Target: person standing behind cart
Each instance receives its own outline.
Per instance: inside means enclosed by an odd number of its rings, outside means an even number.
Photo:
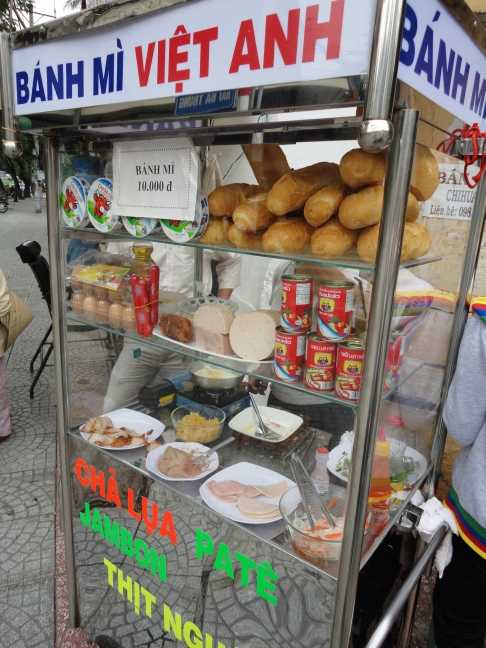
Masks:
[[[447,497],[446,505],[455,515],[459,536],[454,536],[452,561],[445,570],[443,578],[437,581],[434,596],[434,639],[436,648],[483,648],[486,635],[486,391],[486,297],[473,303],[471,316],[467,322],[459,353],[457,366],[444,409],[444,419],[449,433],[463,447],[454,463],[452,487]]]
[[[152,347],[142,346],[137,342],[125,339],[123,349],[113,368],[104,402],[104,412],[109,412],[120,407],[128,406],[136,401],[142,388],[150,384],[159,373],[168,378],[184,366],[180,355]],[[189,298],[193,296],[193,284],[195,253],[193,248],[167,244],[153,243],[152,259],[160,267],[160,291],[176,292]],[[229,299],[240,280],[240,258],[235,254],[204,251],[203,256],[203,265],[202,294],[207,295],[212,293],[217,282],[217,294],[220,298]],[[111,253],[126,254],[130,253],[131,245],[122,243],[110,243],[107,250]],[[213,282],[213,266],[215,278]]]

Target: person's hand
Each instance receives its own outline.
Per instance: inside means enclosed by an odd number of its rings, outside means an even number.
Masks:
[[[257,394],[264,395],[266,391],[268,383],[267,381],[259,379],[258,378],[249,376],[246,381],[246,389],[252,393]]]

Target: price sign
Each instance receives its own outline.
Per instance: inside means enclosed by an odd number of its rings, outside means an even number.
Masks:
[[[200,173],[199,154],[187,139],[157,139],[159,140],[119,142],[114,143],[113,162],[113,172],[114,176],[112,212],[121,216],[141,217],[194,221]]]

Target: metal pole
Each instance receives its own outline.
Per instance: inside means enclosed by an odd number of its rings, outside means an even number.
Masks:
[[[16,138],[14,107],[11,77],[11,58],[10,37],[8,33],[4,32],[0,32],[0,94],[2,113],[2,145],[3,153],[8,157],[12,159],[18,158],[22,153],[22,148]]]
[[[53,337],[57,394],[57,437],[60,459],[62,515],[64,533],[68,599],[68,624],[72,627],[77,627],[79,620],[75,572],[71,496],[72,492],[70,466],[66,432],[68,417],[68,395],[66,350],[67,346],[64,303],[65,295],[64,257],[60,235],[58,205],[59,167],[58,145],[53,137],[48,137],[46,149],[47,201],[49,256],[51,281]]]
[[[413,158],[418,112],[413,110],[400,110],[395,118],[396,134],[390,151],[387,177],[385,183],[384,203],[380,231],[379,247],[375,271],[366,346],[366,358],[356,425],[351,474],[348,484],[346,517],[337,587],[331,648],[345,648],[349,644],[360,565],[364,529],[368,506],[368,496],[375,445],[376,431],[381,407],[385,364],[393,307],[394,295],[400,260],[400,254]]]
[[[393,137],[393,129],[390,121],[394,103],[397,72],[405,7],[405,0],[378,0],[367,84],[367,96],[364,117],[359,138],[360,146],[365,150],[372,152],[384,150],[390,145]]]
[[[456,306],[447,361],[439,410],[441,415],[445,402],[448,389],[454,373],[461,339],[467,318],[466,304],[468,293],[472,287],[479,256],[486,217],[486,174],[484,174],[477,188],[475,198],[463,268]],[[439,474],[446,440],[447,432],[442,417],[438,422],[431,454],[433,465],[433,471],[426,486],[429,497],[433,495]]]
[[[400,613],[408,598],[410,593],[420,578],[428,563],[433,556],[448,530],[448,526],[442,525],[436,532],[425,550],[410,572],[408,576],[387,609],[383,617],[367,644],[365,648],[379,648],[387,637],[392,627],[394,622]]]
[[[403,620],[400,630],[400,632],[396,648],[407,648],[409,644],[410,634],[414,618],[418,595],[418,582],[413,588],[409,595]],[[419,559],[420,556],[424,550],[424,541],[419,537],[417,541],[416,549],[414,558],[414,562]]]

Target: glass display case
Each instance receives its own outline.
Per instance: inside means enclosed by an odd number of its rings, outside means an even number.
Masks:
[[[411,85],[401,39],[414,18],[427,21],[413,2],[360,3],[364,23],[352,29],[352,1],[249,8],[262,41],[262,68],[251,82],[253,25],[238,10],[234,17],[216,0],[166,4],[130,3],[84,13],[86,29],[76,35],[70,20],[47,27],[39,44],[35,28],[1,50],[5,63],[12,54],[16,114],[31,131],[45,135],[60,448],[71,618],[94,638],[106,635],[125,647],[157,645],[170,641],[190,646],[348,646],[360,576],[393,528],[404,528],[403,515],[418,492],[432,493],[444,437],[441,410],[465,318],[465,299],[475,268],[484,221],[484,178],[476,191],[462,250],[435,244],[422,212],[440,185],[439,164],[426,128],[451,132],[454,118],[440,109],[436,124],[424,119],[412,95],[399,104],[395,90],[397,75]],[[230,73],[249,66],[230,87],[227,75],[201,59],[197,83],[184,74],[181,48],[196,43],[207,57],[211,41],[223,57],[212,22],[236,34]],[[93,52],[74,70],[69,48],[74,44]],[[165,45],[176,62],[167,68],[173,87],[162,89]],[[292,29],[304,40],[301,64],[292,59]],[[62,52],[57,72],[46,59],[56,43]],[[450,268],[446,286],[428,267]],[[326,28],[341,26],[342,52]],[[251,409],[254,392],[263,418],[263,429]],[[25,55],[41,61],[42,81]],[[168,40],[149,40],[161,25]],[[269,64],[278,49],[283,64]],[[330,68],[316,64],[316,50]],[[328,39],[325,54],[315,45]],[[438,99],[425,93],[427,106]]]

